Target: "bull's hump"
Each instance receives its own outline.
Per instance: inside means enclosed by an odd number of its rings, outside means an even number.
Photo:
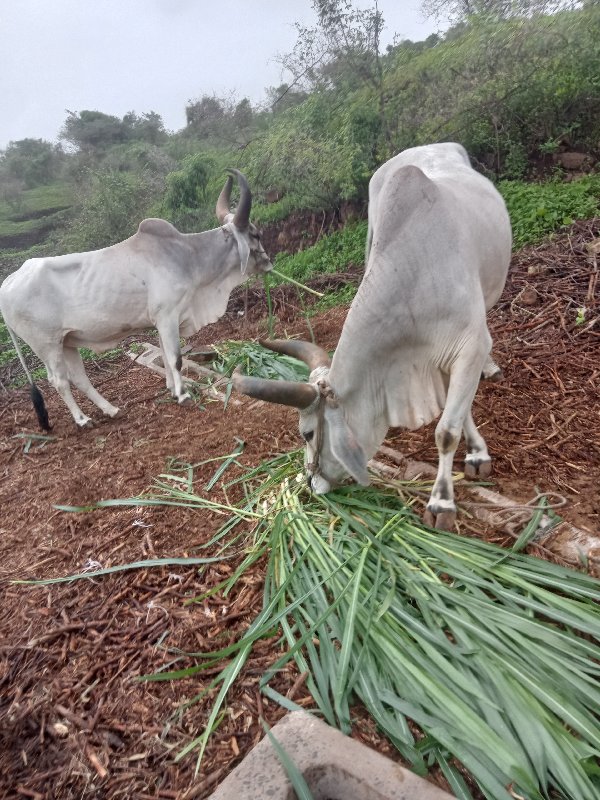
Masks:
[[[180,237],[180,233],[172,224],[165,220],[157,218],[149,218],[143,220],[138,227],[138,233],[141,233],[166,238]]]

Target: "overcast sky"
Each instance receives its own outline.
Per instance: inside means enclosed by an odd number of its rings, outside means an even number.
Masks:
[[[39,138],[55,141],[69,111],[97,110],[120,117],[129,111],[139,114],[153,110],[162,116],[166,128],[174,132],[185,126],[185,105],[205,94],[242,98],[248,96],[255,106],[265,99],[265,88],[279,85],[286,77],[276,59],[278,54],[290,53],[297,38],[294,22],[311,25],[315,22],[310,0],[137,0],[0,0],[0,150],[12,140]],[[424,20],[420,11],[420,0],[379,0],[379,8],[385,18],[384,45],[392,42],[395,34],[418,42],[437,29],[434,22]],[[369,6],[367,0],[355,4]]]

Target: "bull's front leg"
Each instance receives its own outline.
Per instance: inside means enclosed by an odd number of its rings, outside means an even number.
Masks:
[[[452,474],[454,457],[464,427],[469,453],[466,461],[474,469],[485,470],[484,464],[490,461],[485,442],[477,430],[471,415],[471,408],[486,355],[478,351],[476,347],[470,352],[465,349],[459,362],[455,364],[450,376],[445,407],[435,432],[435,436],[438,453],[438,472],[424,516],[426,524],[442,529],[451,530],[455,524],[456,512]]]
[[[163,366],[165,370],[166,385],[171,394],[175,397],[175,390],[174,385],[173,372],[171,368],[168,360],[166,354],[165,348],[163,344],[162,338],[159,333],[159,345]]]
[[[191,402],[191,398],[184,387],[181,373],[182,359],[179,334],[179,324],[177,319],[170,318],[156,322],[159,335],[159,341],[166,374],[166,383],[174,398],[181,404]]]
[[[451,427],[444,425],[443,416],[436,429],[435,437],[439,455],[437,476],[423,517],[425,524],[444,530],[452,530],[456,517],[456,508],[454,500],[454,490],[452,478],[452,471],[454,456],[460,440],[461,428],[455,426]]]

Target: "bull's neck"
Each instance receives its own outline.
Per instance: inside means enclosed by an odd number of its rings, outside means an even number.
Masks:
[[[219,227],[204,232],[189,234],[184,234],[185,241],[192,250],[194,264],[202,278],[202,283],[209,284],[216,280],[222,281],[228,271],[236,267],[240,267],[240,259],[235,239]],[[235,280],[240,277],[239,273],[235,273]]]
[[[361,446],[368,459],[374,455],[383,441],[389,426],[386,415],[384,386],[385,366],[377,363],[377,354],[371,345],[367,333],[363,332],[358,336],[351,336],[352,328],[347,321],[333,358],[329,374],[329,382],[339,399],[345,418],[357,441]]]

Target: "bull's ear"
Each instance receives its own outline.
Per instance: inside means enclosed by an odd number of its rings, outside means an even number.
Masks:
[[[231,229],[236,239],[240,258],[242,275],[246,274],[250,253],[250,249],[248,241],[248,233],[240,231],[235,225],[231,225]]]
[[[367,460],[363,451],[346,422],[339,408],[326,408],[325,413],[325,418],[328,424],[331,451],[336,459],[356,482],[364,486],[369,485],[370,481],[367,469]]]

